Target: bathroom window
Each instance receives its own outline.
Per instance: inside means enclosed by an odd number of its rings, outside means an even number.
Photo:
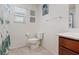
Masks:
[[[14,22],[23,23],[24,23],[26,12],[26,10],[22,8],[16,7],[15,8],[15,18]]]
[[[15,22],[24,22],[24,17],[18,16],[16,16],[15,19],[16,19]]]

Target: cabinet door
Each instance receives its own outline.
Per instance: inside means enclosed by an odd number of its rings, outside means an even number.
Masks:
[[[77,41],[73,39],[66,38],[62,37],[60,37],[59,42],[60,40],[60,44],[58,44],[69,49],[75,52],[79,53],[79,41]]]
[[[78,55],[78,54],[71,51],[65,48],[61,47],[59,49],[59,55]]]

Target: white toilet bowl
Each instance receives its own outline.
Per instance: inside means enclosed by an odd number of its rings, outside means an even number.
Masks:
[[[27,40],[29,40],[29,46],[31,49],[38,48],[40,43],[40,39],[35,38],[31,38]]]

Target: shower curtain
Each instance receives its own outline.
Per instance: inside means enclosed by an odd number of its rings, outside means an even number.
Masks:
[[[8,54],[8,51],[11,44],[10,41],[10,34],[8,30],[7,25],[9,24],[8,20],[9,22],[10,10],[10,5],[6,4],[2,4],[4,5],[0,5],[0,12],[2,12],[2,14],[0,16],[0,26],[1,30],[0,33],[1,31],[0,36],[1,34],[0,42],[1,40],[0,45],[0,55],[4,55]],[[6,23],[6,21],[7,21],[7,22]]]

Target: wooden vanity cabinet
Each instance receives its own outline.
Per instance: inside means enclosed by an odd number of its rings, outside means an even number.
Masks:
[[[79,55],[79,40],[72,39],[60,36],[59,37],[59,55]]]

